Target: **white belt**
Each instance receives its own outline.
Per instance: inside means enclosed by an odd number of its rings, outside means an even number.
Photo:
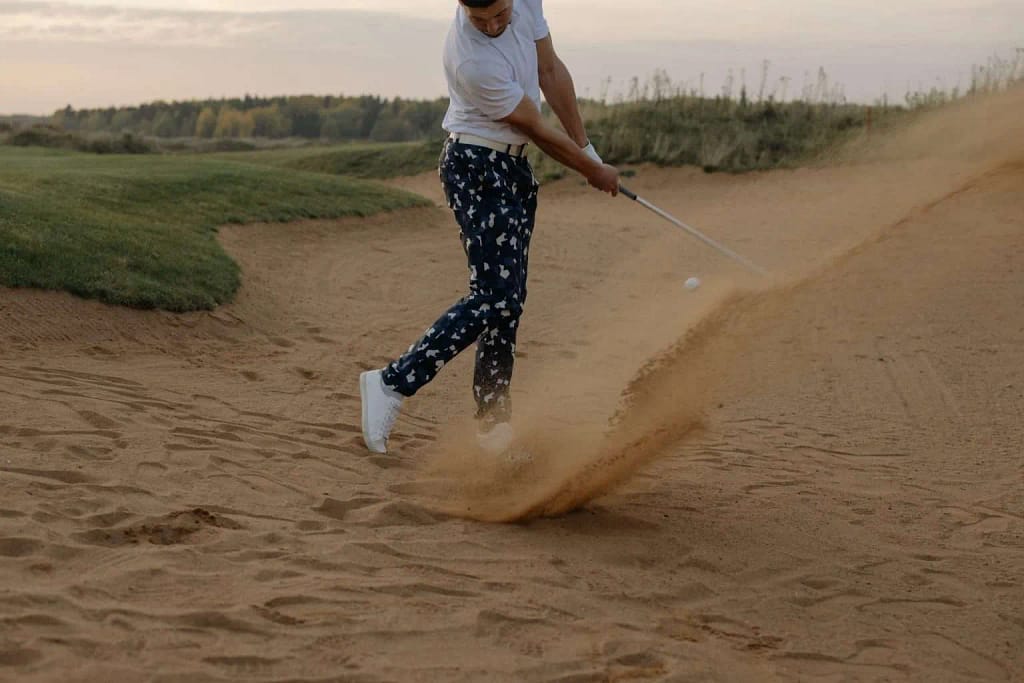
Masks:
[[[525,153],[528,144],[515,145],[504,143],[473,135],[461,133],[452,133],[449,137],[453,142],[483,147],[511,155],[515,157],[522,157]]]

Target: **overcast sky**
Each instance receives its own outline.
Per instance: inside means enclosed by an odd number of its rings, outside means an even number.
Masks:
[[[67,3],[0,0],[0,113],[47,114],[68,104],[78,108],[127,105],[150,101],[260,94],[378,94],[386,96],[433,97],[446,94],[440,63],[441,44],[457,5],[456,0],[174,0],[79,0]],[[872,101],[885,93],[900,102],[906,89],[967,84],[971,66],[997,55],[1011,60],[1024,45],[1024,0],[717,0],[545,0],[555,45],[575,76],[579,92],[593,97],[625,93],[631,76],[647,79],[656,69],[664,69],[675,83],[696,89],[703,79],[706,94],[719,92],[732,69],[737,90],[743,76],[752,93],[760,89],[764,60],[770,62],[765,92],[796,97],[821,66],[851,100]]]

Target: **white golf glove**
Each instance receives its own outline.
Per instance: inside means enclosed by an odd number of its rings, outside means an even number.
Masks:
[[[581,150],[589,157],[598,163],[603,165],[603,161],[596,151],[593,144],[588,141],[588,145]]]

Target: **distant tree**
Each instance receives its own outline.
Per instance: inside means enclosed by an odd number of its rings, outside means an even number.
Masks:
[[[428,137],[436,134],[440,131],[443,119],[448,107],[448,99],[439,99],[432,101],[405,101],[402,113],[403,118],[409,121],[415,131],[417,137]]]
[[[229,106],[220,109],[214,133],[215,138],[228,138],[251,137],[255,126],[251,112],[242,112]]]
[[[79,126],[79,122],[78,117],[74,109],[69,105],[63,109],[59,110],[52,115],[51,121],[54,126],[70,131],[78,130]]]
[[[173,114],[169,109],[156,114],[150,127],[150,133],[155,136],[168,138],[177,136],[179,133],[179,125]]]
[[[84,123],[81,127],[85,130],[91,132],[95,132],[105,130],[107,129],[109,121],[104,111],[100,110],[94,110],[88,114],[88,116]]]
[[[363,126],[364,112],[356,101],[348,101],[337,105],[324,113],[320,137],[332,140],[347,140],[360,138]]]
[[[124,133],[162,137],[256,137],[276,139],[293,136],[311,139],[406,141],[436,135],[447,108],[447,100],[421,101],[398,98],[386,100],[376,96],[282,96],[265,98],[247,94],[243,97],[217,100],[170,102],[158,100],[134,107],[87,110],[75,110],[69,106],[55,112],[50,118],[53,125],[65,131]]]
[[[382,142],[394,142],[410,140],[415,137],[415,130],[411,124],[389,108],[380,115],[370,135],[371,140]]]
[[[119,133],[131,131],[134,127],[135,123],[135,112],[130,109],[121,109],[116,111],[109,125],[111,132]]]
[[[197,118],[195,129],[195,137],[208,139],[213,137],[217,126],[218,120],[217,112],[211,107],[204,107]]]
[[[254,120],[251,112],[241,112],[239,122],[239,137],[253,137],[255,126]]]
[[[193,137],[196,133],[199,110],[187,109],[176,117],[177,123],[177,128],[176,137]]]
[[[286,137],[291,133],[292,123],[277,104],[252,109],[248,112],[252,118],[254,127],[252,136],[277,139]]]
[[[292,123],[292,134],[299,137],[316,139],[320,137],[322,124],[321,105],[320,98],[312,96],[301,96],[287,99],[284,109]]]
[[[377,123],[378,118],[385,107],[385,102],[379,96],[360,96],[357,101],[364,113],[362,127],[359,137],[363,139],[369,138]]]

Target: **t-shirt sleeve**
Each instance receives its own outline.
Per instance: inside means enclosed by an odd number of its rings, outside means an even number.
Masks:
[[[457,78],[468,101],[480,110],[490,120],[497,121],[510,115],[523,99],[525,93],[521,85],[515,80],[510,66],[492,62],[466,61],[458,68]]]
[[[543,0],[529,0],[534,17],[534,40],[540,40],[545,38],[551,33],[543,11]]]

